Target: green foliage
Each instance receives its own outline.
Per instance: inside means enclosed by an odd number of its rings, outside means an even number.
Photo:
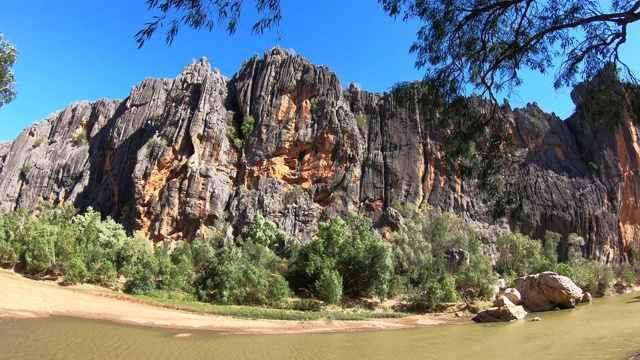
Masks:
[[[459,300],[460,293],[466,298],[486,298],[491,296],[496,279],[492,266],[480,251],[482,240],[480,234],[464,227],[460,219],[453,215],[447,213],[435,215],[427,211],[419,210],[413,217],[405,220],[406,230],[393,233],[392,238],[395,277],[392,284],[395,293],[403,293],[413,302],[425,304],[432,309],[439,303]],[[469,264],[464,263],[453,267],[449,264],[445,252],[450,249],[463,249],[469,252]]]
[[[488,259],[481,253],[480,249],[481,239],[479,233],[471,233],[468,250],[470,254],[470,260],[469,265],[464,265],[455,275],[456,288],[459,293],[468,298],[477,299],[481,298],[488,299],[492,296],[497,279],[494,269]]]
[[[336,270],[332,269],[326,269],[322,272],[315,285],[316,291],[319,297],[323,300],[331,304],[340,304],[342,299],[343,289],[343,283],[342,278]]]
[[[241,126],[241,130],[243,135],[243,137],[246,141],[249,137],[253,131],[256,123],[255,118],[250,115],[245,117],[243,122]]]
[[[567,262],[571,262],[582,258],[582,247],[586,244],[583,238],[574,233],[569,234],[567,239],[568,249],[567,258]]]
[[[303,311],[312,311],[316,312],[321,311],[321,305],[319,302],[311,300],[305,299],[297,299],[295,300],[289,304],[288,308],[292,310]]]
[[[36,275],[46,275],[50,269],[55,263],[56,259],[55,254],[55,247],[54,238],[56,229],[48,224],[35,221],[28,223],[25,229],[26,245],[24,251],[24,257],[27,272]]]
[[[246,236],[248,240],[273,250],[277,253],[284,253],[286,239],[287,238],[286,233],[273,222],[264,218],[259,211],[254,218],[254,223],[250,228]]]
[[[113,220],[109,218],[103,221],[100,214],[91,208],[88,208],[84,214],[76,215],[71,222],[77,227],[78,232],[75,238],[76,246],[76,256],[81,259],[87,272],[86,277],[82,280],[76,279],[74,275],[67,281],[76,282],[87,282],[100,284],[108,286],[114,283],[117,276],[115,263],[117,262],[119,253],[127,238],[126,233],[122,227]],[[77,267],[82,275],[81,267]]]
[[[313,241],[297,249],[291,262],[291,269],[293,277],[301,284],[311,287],[311,291],[319,295],[319,286],[331,290],[320,296],[333,301],[339,298],[337,291],[339,282],[336,277],[336,273],[342,280],[342,291],[352,297],[368,296],[374,294],[382,299],[386,298],[393,269],[390,246],[381,239],[377,233],[373,231],[371,220],[354,215],[350,215],[346,220],[336,219],[328,223],[320,223],[317,238]]]
[[[243,248],[232,246],[226,246],[218,250],[208,261],[202,272],[195,281],[198,297],[203,301],[213,301],[225,304],[247,304],[279,306],[289,294],[290,290],[287,281],[279,274],[270,272],[268,268],[260,265],[273,264],[273,258],[277,256],[263,245],[247,242]]]
[[[154,124],[158,123],[162,116],[162,113],[160,112],[156,113],[155,113],[149,116],[148,121],[149,121]]]
[[[233,125],[227,125],[226,135],[229,140],[237,149],[241,149],[242,147],[242,141],[238,136],[236,129]]]
[[[73,141],[76,146],[81,146],[87,143],[88,141],[88,135],[87,130],[86,128],[82,128],[77,132]]]
[[[148,269],[140,268],[136,268],[134,273],[130,275],[125,284],[124,291],[128,293],[137,294],[148,294],[152,291],[156,289],[156,284],[154,276],[152,272]]]
[[[12,43],[5,39],[2,33],[0,33],[0,107],[14,100],[17,94],[14,87],[16,86],[14,73],[12,69],[13,65],[17,62],[17,58],[18,54],[15,47]]]
[[[558,261],[557,250],[559,244],[561,240],[561,235],[550,231],[546,231],[545,234],[543,249],[543,255],[549,263],[547,267],[552,269]]]
[[[24,176],[26,176],[34,166],[32,161],[30,160],[26,160],[21,168],[21,174]]]
[[[318,113],[319,108],[318,107],[318,99],[314,97],[310,99],[310,106],[311,112],[313,115],[317,115]]]
[[[43,137],[39,137],[35,139],[33,144],[32,146],[33,148],[37,148],[44,144],[45,146],[47,142],[47,138]]]
[[[416,284],[421,274],[433,261],[432,248],[431,243],[428,236],[429,232],[429,223],[415,219],[408,219],[405,223],[407,230],[402,232],[394,232],[392,235],[392,249],[395,272],[397,274],[411,283]]]
[[[242,1],[238,0],[221,2],[199,1],[166,1],[162,2],[151,0],[147,0],[148,10],[157,10],[161,13],[145,24],[145,28],[137,32],[134,37],[140,48],[151,38],[155,31],[166,22],[168,30],[165,35],[166,43],[170,45],[178,33],[180,26],[184,25],[192,29],[206,29],[210,31],[217,26],[223,26],[232,35],[235,31],[237,26],[240,22],[240,17],[242,5]],[[252,32],[261,34],[264,30],[273,28],[278,29],[282,14],[279,1],[269,0],[256,0],[255,7],[260,17],[252,27]]]
[[[404,207],[399,199],[396,199],[391,202],[390,207],[395,210],[401,213],[401,215],[405,211]]]
[[[157,274],[161,281],[159,285],[160,288],[171,291],[179,291],[185,293],[193,293],[194,289],[192,284],[193,280],[194,269],[193,256],[190,245],[185,241],[181,241],[174,251],[169,253],[168,243],[164,246],[155,248],[154,254],[158,268]]]
[[[118,273],[128,278],[140,275],[142,270],[148,270],[153,273],[157,273],[157,266],[156,259],[154,256],[151,243],[143,236],[140,233],[136,232],[133,237],[126,237],[117,254],[117,267]]]
[[[367,118],[361,115],[357,115],[356,118],[357,125],[359,129],[362,134],[366,134],[367,132]]]
[[[635,282],[636,274],[635,267],[628,263],[626,263],[622,265],[615,269],[614,273],[615,273],[616,277],[620,278],[626,282],[628,284],[632,284]]]
[[[179,101],[183,100],[186,94],[184,90],[180,89],[178,89],[175,93],[173,97],[173,99],[175,102],[179,102]]]
[[[522,276],[539,273],[545,271],[551,271],[555,269],[555,263],[550,268],[551,261],[544,256],[541,245],[539,241],[518,233],[512,233],[501,237],[498,241],[498,247],[500,254],[496,266],[498,271],[503,274],[508,274],[512,272],[518,276]]]
[[[613,281],[614,277],[613,271],[610,267],[603,263],[598,262],[594,260],[580,259],[574,261],[572,264],[573,276],[572,280],[580,287],[584,290],[594,294],[603,294]]]
[[[482,92],[510,90],[521,84],[521,71],[525,68],[545,73],[554,67],[554,58],[559,58],[554,86],[558,88],[575,84],[579,80],[591,78],[610,61],[617,64],[622,62],[617,51],[625,39],[622,35],[628,24],[637,21],[635,1],[613,1],[609,9],[599,2],[553,1],[526,3],[515,1],[492,1],[481,3],[468,3],[464,1],[435,1],[431,2],[382,0],[384,11],[393,17],[401,17],[404,21],[417,20],[423,24],[416,41],[409,50],[417,56],[416,66],[428,68],[427,76],[435,79],[459,92],[469,85]],[[626,72],[627,77],[633,77],[628,68],[622,67]],[[515,26],[503,26],[511,23]]]

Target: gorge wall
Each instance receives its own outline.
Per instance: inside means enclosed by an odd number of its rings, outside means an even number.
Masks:
[[[409,206],[431,205],[435,210],[454,212],[485,231],[499,231],[501,227],[492,223],[488,207],[471,183],[462,181],[447,168],[440,145],[446,130],[438,126],[436,109],[414,102],[399,104],[391,94],[373,94],[352,86],[344,91],[336,75],[325,67],[312,65],[305,59],[277,48],[244,62],[238,72],[231,80],[212,70],[206,58],[190,65],[174,80],[149,78],[134,88],[126,99],[76,103],[23,131],[16,139],[0,144],[0,208],[10,210],[19,207],[34,209],[41,201],[70,202],[82,210],[90,206],[124,224],[131,231],[137,229],[155,241],[205,236],[220,219],[229,222],[237,234],[245,230],[258,211],[284,228],[292,241],[308,242],[316,234],[318,222],[354,212],[373,218],[380,227],[394,223],[398,214],[389,208],[394,201]],[[516,148],[511,172],[518,180],[524,208],[520,221],[506,225],[540,239],[548,229],[565,235],[576,232],[585,238],[587,251],[593,258],[618,263],[640,245],[640,195],[638,130],[627,108],[620,111],[621,125],[613,132],[604,124],[575,115],[565,121],[532,105],[512,110],[507,103],[500,108],[511,127]],[[575,102],[587,101],[579,94],[591,84],[584,84],[573,93]],[[247,125],[248,116],[256,120],[253,128]]]

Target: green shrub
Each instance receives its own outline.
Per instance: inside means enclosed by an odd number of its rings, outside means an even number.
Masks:
[[[118,274],[115,265],[111,262],[106,260],[96,264],[95,264],[89,273],[88,278],[88,282],[100,285],[106,287],[113,287],[116,281]]]
[[[147,294],[156,289],[156,284],[154,276],[152,272],[148,269],[141,268],[137,268],[133,274],[128,278],[125,284],[124,290],[125,292],[137,295],[143,295]]]
[[[289,285],[282,276],[271,272],[266,268],[259,265],[273,262],[266,257],[275,256],[272,252],[260,244],[253,244],[254,248],[249,250],[246,243],[244,249],[232,245],[221,248],[209,260],[195,282],[198,296],[202,301],[212,301],[224,304],[247,304],[279,306],[290,293]]]
[[[586,244],[583,238],[574,233],[568,235],[567,241],[568,247],[567,258],[567,262],[569,263],[576,260],[582,259],[582,247]]]
[[[144,237],[140,233],[136,232],[133,237],[127,237],[117,253],[117,257],[118,273],[128,279],[133,277],[134,275],[139,274],[141,270],[148,270],[152,273],[157,273],[157,267],[151,243]]]
[[[241,128],[242,133],[245,140],[249,138],[249,137],[252,133],[256,122],[253,116],[250,115],[245,117],[243,122]]]
[[[512,233],[501,237],[498,241],[498,247],[500,254],[496,265],[498,270],[501,274],[508,274],[512,272],[519,276],[523,276],[548,271],[554,270],[555,265],[544,256],[540,242],[518,233]]]
[[[367,130],[367,122],[366,117],[359,115],[355,117],[357,118],[356,119],[357,125],[359,129],[362,134],[366,134]]]
[[[401,215],[405,211],[404,207],[399,199],[396,199],[391,202],[390,207],[395,210],[401,213]]]
[[[74,283],[83,283],[88,280],[89,274],[86,266],[84,262],[78,257],[74,257],[69,264],[68,271],[64,278],[64,282],[73,284]]]
[[[254,218],[254,223],[250,228],[246,236],[247,239],[255,243],[271,249],[278,253],[284,251],[287,234],[273,222],[264,218],[259,211]]]
[[[633,267],[629,264],[623,264],[618,270],[618,272],[617,277],[621,278],[623,280],[628,284],[633,284],[635,281],[635,272]]]
[[[311,99],[310,100],[310,106],[311,112],[313,115],[317,115],[318,113],[318,100],[317,98],[313,98]]]
[[[234,146],[238,149],[241,149],[243,145],[242,139],[239,138],[235,127],[231,125],[229,125],[228,127],[227,125],[226,135],[229,140],[233,146]]]
[[[607,290],[614,280],[614,275],[612,269],[605,264],[594,260],[583,259],[575,261],[571,264],[574,275],[573,279],[576,284],[584,290],[594,294],[603,294]]]
[[[320,276],[315,285],[316,291],[319,297],[323,300],[331,304],[340,304],[342,299],[343,287],[343,283],[342,278],[337,271],[332,269],[328,269],[323,272]]]
[[[43,137],[39,137],[35,139],[33,144],[32,146],[33,148],[37,148],[44,144],[46,145],[47,141],[47,138]]]
[[[369,296],[373,294],[385,299],[393,271],[393,265],[390,245],[384,242],[372,228],[372,221],[352,214],[346,220],[336,219],[328,223],[320,223],[317,238],[313,241],[297,249],[291,263],[291,269],[292,275],[299,284],[318,294],[318,287],[322,276],[328,279],[329,273],[334,270],[341,277],[343,292],[348,295],[354,297]]]
[[[183,100],[186,94],[184,90],[180,89],[178,89],[175,93],[173,97],[173,98],[175,102],[179,102],[179,101]]]
[[[26,176],[34,166],[32,161],[28,160],[26,160],[21,168],[21,174],[24,176]]]
[[[317,312],[321,311],[322,309],[321,303],[317,301],[306,299],[296,299],[288,305],[288,308],[292,310],[302,311]]]
[[[455,284],[457,291],[465,296],[465,298],[478,299],[483,298],[489,300],[493,293],[497,279],[490,261],[479,252],[471,252],[470,265],[464,265],[462,269],[455,275]]]
[[[88,143],[88,135],[86,127],[81,129],[76,134],[76,135],[74,139],[74,144],[77,146],[81,146]]]
[[[45,275],[55,262],[55,250],[53,240],[49,235],[46,230],[42,232],[36,230],[36,232],[32,234],[32,237],[25,248],[24,255],[26,265],[26,269],[28,273],[36,275]]]
[[[428,277],[423,283],[419,298],[414,297],[413,302],[425,302],[431,309],[435,309],[438,304],[449,302],[454,302],[459,300],[458,294],[456,289],[455,278],[454,276],[448,273],[444,273],[439,277]]]

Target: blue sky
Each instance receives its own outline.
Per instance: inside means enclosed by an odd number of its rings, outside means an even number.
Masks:
[[[225,75],[231,77],[240,67],[243,61],[256,54],[261,55],[273,46],[291,48],[314,63],[326,65],[338,74],[344,86],[353,81],[361,85],[363,89],[375,92],[386,92],[395,82],[420,78],[423,73],[413,68],[415,58],[407,52],[420,25],[395,21],[384,14],[376,0],[327,0],[320,2],[283,0],[283,38],[279,42],[275,33],[266,32],[262,35],[250,35],[253,16],[249,5],[243,14],[242,25],[232,37],[221,28],[211,32],[182,29],[171,47],[165,44],[163,34],[159,33],[140,50],[132,37],[154,15],[146,9],[145,0],[119,0],[101,1],[79,0],[4,0],[0,17],[0,30],[19,50],[19,62],[14,66],[18,95],[16,100],[0,108],[0,142],[16,136],[21,130],[76,101],[127,97],[131,88],[147,77],[175,78],[187,64],[204,56]],[[524,85],[518,89],[519,98],[509,99],[513,107],[536,101],[545,111],[553,111],[563,119],[574,111],[568,89],[557,93],[552,86],[552,75],[545,77],[527,72]],[[640,70],[640,55],[633,45],[623,47],[623,58],[630,60],[633,70]],[[627,44],[640,44],[637,28]]]

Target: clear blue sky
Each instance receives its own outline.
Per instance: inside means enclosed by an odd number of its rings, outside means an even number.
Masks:
[[[254,18],[249,2],[242,19],[243,23],[234,36],[230,36],[222,28],[212,32],[182,29],[172,46],[166,46],[163,33],[159,33],[139,51],[132,37],[154,14],[147,11],[144,0],[112,0],[108,1],[86,0],[4,0],[0,14],[0,30],[18,49],[19,61],[14,67],[17,83],[18,98],[0,109],[0,142],[15,137],[21,130],[76,101],[127,97],[131,88],[147,77],[175,78],[187,64],[204,56],[225,75],[231,77],[240,67],[243,61],[276,45],[287,49],[291,48],[314,63],[326,65],[338,74],[344,86],[353,81],[361,85],[364,90],[384,93],[396,82],[421,78],[422,72],[413,69],[414,58],[408,52],[419,24],[395,21],[384,14],[376,0],[327,0],[319,2],[283,0],[283,39],[277,41],[275,32],[251,36],[250,31]],[[553,111],[564,119],[574,110],[567,90],[557,93],[552,86],[552,76],[542,77],[536,74],[528,74],[519,92],[520,99],[510,99],[513,107],[536,101],[545,111]],[[625,59],[632,60],[633,70],[640,70],[640,37],[635,33],[623,50]]]

